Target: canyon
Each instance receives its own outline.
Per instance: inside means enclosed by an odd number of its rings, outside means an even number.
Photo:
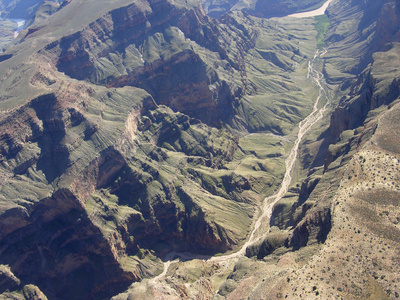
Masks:
[[[395,299],[399,297],[399,164],[398,129],[400,85],[399,73],[400,7],[396,1],[332,0],[323,15],[295,18],[290,14],[319,8],[324,1],[298,1],[295,7],[291,1],[224,2],[152,0],[128,1],[69,0],[38,3],[35,14],[25,15],[27,24],[0,55],[0,295],[3,299],[199,299]],[[22,2],[1,1],[1,8],[12,17]]]

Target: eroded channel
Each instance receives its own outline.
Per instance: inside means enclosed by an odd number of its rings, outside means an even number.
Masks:
[[[267,234],[264,230],[260,230],[262,224],[269,221],[271,217],[274,205],[286,194],[292,181],[292,173],[297,159],[299,146],[303,138],[316,123],[321,120],[327,108],[329,101],[326,91],[322,83],[323,77],[322,73],[317,70],[315,66],[316,61],[325,54],[328,50],[317,50],[313,58],[308,63],[308,70],[307,77],[316,84],[319,89],[319,94],[314,104],[312,112],[304,119],[299,123],[297,137],[291,150],[285,161],[286,171],[279,189],[274,195],[265,198],[261,207],[259,216],[256,221],[253,229],[248,240],[240,249],[233,253],[226,255],[212,257],[185,252],[186,253],[171,252],[166,255],[163,272],[159,275],[150,280],[154,282],[162,279],[167,273],[168,269],[172,263],[177,262],[179,258],[186,260],[198,259],[210,262],[224,262],[231,259],[237,258],[245,254],[247,248]],[[322,106],[321,102],[324,97],[326,100],[325,104]]]

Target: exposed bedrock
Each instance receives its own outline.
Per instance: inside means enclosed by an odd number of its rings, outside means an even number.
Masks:
[[[232,17],[227,16],[219,21],[211,19],[204,14],[199,3],[192,4],[187,8],[168,1],[149,1],[139,4],[135,3],[112,11],[89,25],[80,31],[49,44],[41,53],[51,58],[59,71],[79,80],[87,79],[94,83],[114,87],[132,86],[142,88],[152,95],[157,104],[166,104],[175,111],[179,111],[199,119],[212,126],[218,126],[232,118],[238,99],[243,92],[244,63],[243,58],[247,50],[254,46],[255,33],[238,24]]]
[[[141,279],[132,273],[123,271],[110,250],[110,246],[100,231],[89,219],[82,205],[78,200],[69,190],[63,189],[56,192],[50,197],[41,201],[27,209],[25,219],[26,225],[4,237],[0,245],[1,257],[1,263],[10,266],[15,276],[19,278],[23,284],[34,283],[51,299],[70,299],[80,295],[81,299],[98,298],[106,298],[127,287],[132,281]]]

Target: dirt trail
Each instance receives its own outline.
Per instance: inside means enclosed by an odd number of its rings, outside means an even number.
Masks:
[[[264,199],[261,209],[261,213],[257,220],[248,240],[238,251],[227,255],[210,257],[186,252],[182,253],[172,252],[167,255],[165,259],[163,272],[159,275],[150,280],[154,282],[163,278],[166,274],[169,267],[174,261],[173,259],[181,258],[185,260],[194,259],[199,259],[212,262],[221,262],[238,257],[245,254],[246,248],[258,240],[260,240],[266,233],[259,230],[259,229],[263,222],[268,222],[272,214],[273,207],[287,192],[292,180],[292,173],[297,157],[299,146],[304,135],[310,130],[312,126],[320,120],[326,110],[328,102],[321,108],[319,108],[321,99],[324,95],[328,100],[326,92],[321,82],[323,78],[322,74],[314,68],[314,64],[316,59],[323,56],[326,52],[326,50],[321,51],[317,50],[312,60],[309,61],[307,78],[313,81],[319,88],[319,95],[316,100],[312,112],[304,119],[299,123],[299,127],[297,137],[289,154],[285,161],[286,171],[282,182],[280,188],[277,193]]]

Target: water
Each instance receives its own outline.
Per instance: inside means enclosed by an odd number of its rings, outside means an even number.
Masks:
[[[315,10],[309,11],[307,12],[297,13],[289,15],[287,16],[292,17],[299,18],[312,17],[324,14],[326,10],[329,5],[333,0],[327,0],[323,5],[323,6]]]
[[[14,32],[14,38],[16,38],[21,30],[23,29],[25,24],[26,20],[22,19],[8,19],[8,20],[17,24],[17,27],[15,31]]]

